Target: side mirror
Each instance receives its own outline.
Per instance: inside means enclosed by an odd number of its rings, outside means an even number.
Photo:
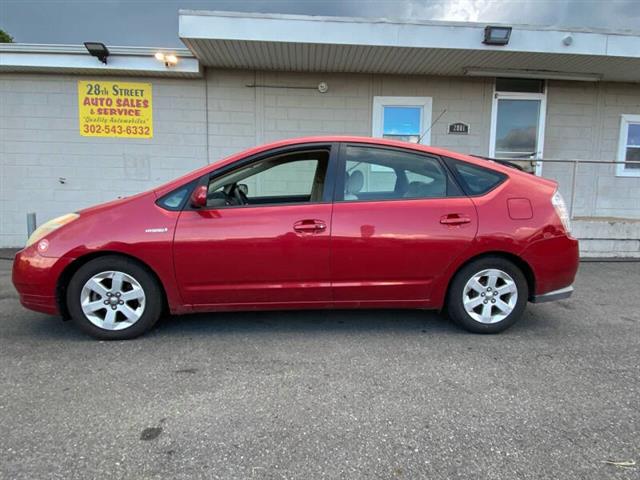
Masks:
[[[191,206],[195,208],[199,208],[206,207],[207,203],[207,192],[208,188],[204,184],[195,188],[191,195],[190,200]]]

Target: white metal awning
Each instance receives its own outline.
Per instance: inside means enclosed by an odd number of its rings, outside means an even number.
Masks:
[[[399,21],[375,19],[225,12],[214,12],[181,10],[179,14],[179,33],[182,40],[200,62],[208,67],[298,71],[452,75],[509,76],[565,79],[640,82],[640,34],[631,32],[609,32],[594,30],[577,30],[514,25],[509,44],[503,47],[482,44],[485,24],[450,22]]]
[[[200,63],[188,49],[160,49],[141,47],[112,47],[108,46],[110,54],[105,64],[89,54],[84,46],[70,45],[4,44],[0,44],[0,72],[36,72],[103,75],[180,77],[201,77]],[[162,62],[157,60],[154,55],[159,51],[175,54],[178,58],[178,64],[168,67]]]

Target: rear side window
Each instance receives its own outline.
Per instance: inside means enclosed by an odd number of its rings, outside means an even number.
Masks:
[[[461,193],[450,179],[445,168],[437,158],[429,156],[398,150],[374,147],[347,145],[344,151],[343,191],[341,199],[348,201],[378,201],[385,200],[441,198]]]
[[[448,158],[444,158],[449,166],[456,174],[462,185],[462,187],[468,195],[480,195],[488,192],[504,181],[507,176],[501,173],[465,162]]]

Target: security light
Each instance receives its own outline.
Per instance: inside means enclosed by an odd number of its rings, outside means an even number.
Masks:
[[[110,54],[108,49],[103,43],[97,42],[84,42],[84,45],[90,54],[91,55],[98,58],[102,63],[107,64],[107,58]]]
[[[483,43],[490,45],[504,45],[508,44],[510,37],[512,27],[506,26],[486,26],[484,32],[484,39]]]
[[[175,66],[178,62],[178,57],[174,54],[166,54],[162,52],[157,52],[154,56],[157,60],[162,62],[164,63],[166,67]]]

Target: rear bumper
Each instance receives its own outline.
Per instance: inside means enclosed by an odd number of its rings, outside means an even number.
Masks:
[[[544,239],[534,243],[523,252],[522,257],[532,269],[535,284],[534,291],[530,292],[530,301],[538,303],[545,301],[550,301],[569,297],[573,290],[572,286],[579,266],[579,258],[578,241],[570,237],[562,235],[547,239]]]
[[[569,286],[543,294],[531,296],[533,297],[529,300],[533,303],[542,303],[560,300],[568,298],[572,295],[574,290],[573,286]]]

